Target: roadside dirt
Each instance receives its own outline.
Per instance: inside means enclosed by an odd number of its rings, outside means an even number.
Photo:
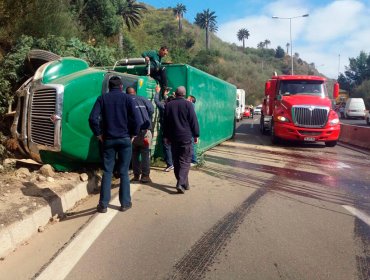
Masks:
[[[71,172],[51,172],[48,177],[44,172],[40,171],[41,165],[32,164],[27,167],[25,164],[21,164],[22,167],[5,167],[0,173],[0,229],[18,220],[22,219],[31,213],[48,204],[62,192],[72,189],[75,184],[84,180],[87,180],[87,174],[83,174]]]

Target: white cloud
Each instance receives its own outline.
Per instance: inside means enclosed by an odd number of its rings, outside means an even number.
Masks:
[[[301,58],[309,63],[313,62],[317,66],[319,71],[331,78],[336,78],[338,73],[338,65],[340,64],[340,72],[344,72],[344,66],[348,64],[348,57],[357,57],[362,50],[368,53],[370,52],[369,37],[370,39],[370,22],[368,18],[370,11],[369,4],[365,4],[364,1],[352,0],[332,1],[328,4],[320,6],[311,4],[309,7],[309,1],[293,0],[280,0],[266,5],[262,10],[261,14],[251,17],[242,18],[227,22],[219,27],[218,36],[223,40],[231,43],[242,44],[237,40],[236,33],[241,28],[245,28],[249,30],[250,36],[246,43],[247,46],[256,47],[258,43],[268,38],[271,42],[271,48],[275,48],[279,45],[285,49],[285,44],[290,41],[289,29],[289,20],[285,19],[272,19],[271,16],[286,17],[291,17],[298,16],[309,13],[309,17],[292,19],[292,31],[293,53],[298,52]],[[340,54],[340,62],[337,56]]]

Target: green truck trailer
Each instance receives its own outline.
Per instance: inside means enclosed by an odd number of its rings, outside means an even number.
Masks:
[[[128,85],[136,88],[138,95],[146,97],[154,103],[155,86],[156,82],[147,75],[143,59],[132,59],[118,62],[114,67],[91,68],[84,60],[73,58],[61,58],[54,61],[48,62],[39,67],[34,76],[24,83],[17,92],[18,100],[16,112],[12,128],[12,136],[18,140],[20,148],[34,159],[41,162],[50,164],[58,170],[69,170],[78,168],[85,164],[100,162],[100,153],[99,144],[89,128],[88,119],[91,109],[98,96],[108,91],[108,81],[110,77],[117,75],[121,77],[125,89]],[[199,122],[201,134],[197,152],[202,153],[208,149],[232,137],[235,130],[235,106],[236,90],[235,86],[186,64],[170,64],[166,66],[169,86],[174,91],[180,84],[186,87],[188,95],[194,95],[197,99],[195,109]],[[156,109],[153,119],[154,127],[154,133],[152,154],[153,158],[162,157],[160,126],[158,122],[159,113]]]

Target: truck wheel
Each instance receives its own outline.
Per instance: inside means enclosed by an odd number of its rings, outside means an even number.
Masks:
[[[329,142],[325,142],[326,147],[335,147],[337,143],[337,141],[327,141]]]
[[[279,144],[279,142],[280,142],[278,137],[275,134],[275,130],[273,121],[271,121],[271,130],[270,128],[271,136],[271,141],[273,145]]]
[[[29,51],[24,61],[24,62],[26,73],[32,76],[40,66],[47,62],[60,59],[61,57],[58,55],[48,51],[36,49],[34,49]]]
[[[266,132],[266,130],[264,124],[264,117],[263,114],[260,118],[260,130],[261,134],[265,134]]]
[[[234,118],[233,126],[233,130],[231,139],[234,139],[235,138],[236,130],[236,118]]]

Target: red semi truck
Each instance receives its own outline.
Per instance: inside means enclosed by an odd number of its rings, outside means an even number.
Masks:
[[[265,83],[265,96],[263,104],[260,122],[260,129],[262,133],[270,130],[272,144],[276,144],[281,140],[287,140],[309,142],[325,142],[326,147],[334,147],[337,143],[340,132],[340,126],[338,114],[332,108],[332,103],[328,96],[326,85],[326,79],[318,76],[298,75],[275,75]],[[336,83],[333,90],[333,98],[335,99],[339,93],[339,85]]]

